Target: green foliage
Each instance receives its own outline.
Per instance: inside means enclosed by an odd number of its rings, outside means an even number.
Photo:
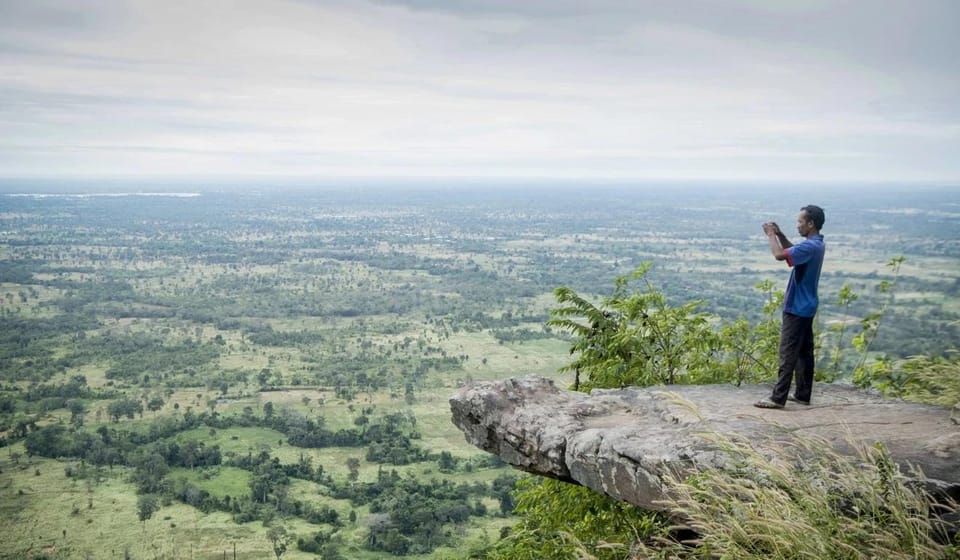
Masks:
[[[316,415],[336,399],[368,398],[401,406],[405,396],[425,410],[431,390],[471,374],[490,378],[504,371],[552,372],[563,356],[524,353],[532,347],[554,348],[571,330],[535,327],[548,318],[542,295],[560,284],[579,294],[607,294],[610,274],[628,274],[624,300],[653,279],[672,303],[704,299],[691,312],[744,318],[733,325],[706,318],[719,341],[702,340],[714,368],[680,356],[683,321],[670,316],[655,293],[644,301],[656,319],[625,328],[618,342],[623,349],[665,347],[674,360],[635,360],[642,376],[667,378],[654,369],[671,366],[676,382],[754,381],[773,377],[781,280],[764,284],[769,309],[762,313],[749,289],[757,280],[755,226],[736,214],[683,205],[682,200],[657,202],[598,189],[585,207],[581,191],[553,192],[549,200],[527,194],[378,192],[262,193],[252,197],[208,193],[187,200],[162,197],[3,197],[0,230],[6,232],[0,251],[0,446],[12,445],[10,459],[44,463],[59,456],[82,465],[72,472],[108,472],[144,491],[243,522],[295,517],[298,530],[310,522],[330,525],[301,536],[333,558],[339,537],[358,547],[370,526],[365,504],[396,488],[369,480],[365,457],[390,465],[426,460],[409,471],[451,471],[442,478],[474,480],[475,450],[439,455],[437,424],[403,427],[399,438],[386,419],[324,427]],[[917,304],[889,312],[870,346],[866,369],[908,395],[921,381],[898,360],[871,361],[879,351],[902,357],[921,352],[941,356],[960,331],[955,300],[960,287],[953,277],[955,218],[888,214],[882,220],[899,234],[872,233],[877,214],[850,215],[843,222],[861,250],[824,274],[824,294],[846,282],[862,294],[844,313],[852,318],[866,316],[884,294],[868,290],[880,279],[870,270],[877,257],[895,249],[918,261],[896,284]],[[470,531],[508,522],[478,516],[507,516],[514,510],[514,472],[510,471],[470,496]],[[18,558],[49,537],[42,524],[9,515],[0,546]],[[352,486],[346,467],[335,481],[313,452],[314,461],[296,461],[296,447],[349,446],[358,463]],[[308,492],[300,502],[293,489],[311,483],[352,502],[355,524],[339,531],[324,496]],[[77,474],[37,493],[21,495],[9,504],[22,513],[72,494]],[[289,405],[282,393],[260,395],[264,413],[254,415],[255,392],[300,386],[333,391],[332,398]],[[119,544],[169,524],[160,522],[135,531],[132,501],[123,526],[106,537]],[[291,483],[275,485],[254,502],[249,482],[262,467],[265,481],[282,471]],[[395,525],[383,527],[384,547],[424,546]],[[267,557],[269,546],[260,534],[240,540],[241,557]],[[182,548],[190,538],[189,524],[173,518],[167,542]],[[640,279],[628,277],[636,261],[655,257],[665,262]],[[214,491],[217,471],[242,471],[230,492]],[[822,349],[844,346],[861,328],[853,320],[837,345],[830,329]],[[57,556],[102,555],[101,538],[84,554],[59,541]],[[109,403],[129,399],[116,419],[140,416],[140,421],[109,423]],[[189,548],[201,556],[220,557],[209,538]],[[231,434],[222,454],[207,436],[210,429]],[[452,521],[441,528],[453,548],[464,529]],[[90,520],[74,515],[65,523],[72,540]],[[859,357],[848,349],[839,367],[847,375]],[[911,204],[939,210],[939,204],[911,195]],[[239,400],[251,406],[248,417],[233,416]],[[213,410],[203,411],[214,392],[225,397]],[[712,270],[725,267],[722,281],[705,271],[706,256]],[[639,344],[630,334],[660,327]],[[459,519],[464,510],[451,503],[447,518]],[[606,536],[584,534],[584,542],[602,541]],[[247,436],[253,425],[270,436]],[[273,469],[274,453],[288,462]]]
[[[6,381],[23,380],[41,381],[63,371],[74,364],[67,358],[55,358],[57,345],[83,332],[100,326],[95,318],[71,313],[62,313],[49,318],[27,318],[0,314],[0,378]]]
[[[718,366],[722,356],[724,340],[738,340],[738,360],[761,345],[743,322],[736,329],[718,334],[711,326],[698,301],[672,307],[647,277],[652,263],[644,263],[629,279],[623,275],[615,280],[614,292],[596,305],[569,288],[558,288],[554,292],[560,307],[553,309],[548,325],[571,333],[576,337],[570,350],[577,358],[564,369],[577,371],[576,390],[676,383],[694,383],[724,380],[725,371]],[[631,542],[650,533],[659,522],[656,514],[612,499],[582,487],[549,480],[534,482],[525,479],[518,486],[515,512],[523,517],[508,539],[501,541],[489,555],[495,559],[577,558],[582,555],[599,558],[619,558],[624,556]],[[637,289],[630,281],[641,281]],[[742,368],[733,367],[743,375]]]
[[[777,371],[780,322],[779,313],[783,300],[783,292],[775,288],[774,283],[768,279],[755,285],[755,289],[764,295],[763,315],[755,326],[742,317],[733,322],[721,326],[719,338],[723,358],[721,362],[713,366],[720,372],[718,376],[710,381],[715,382],[735,380],[737,384],[763,381],[775,377]]]
[[[73,457],[80,456],[89,449],[93,437],[88,434],[79,434],[69,430],[64,425],[48,425],[35,430],[26,436],[25,447],[27,454],[51,457]]]
[[[908,484],[887,452],[880,446],[860,449],[857,457],[840,456],[827,442],[811,438],[797,438],[788,445],[779,442],[773,449],[758,449],[756,443],[713,434],[705,437],[733,457],[736,466],[726,470],[708,470],[685,480],[670,480],[667,505],[672,518],[684,520],[684,526],[698,535],[688,542],[679,542],[668,532],[638,544],[642,558],[699,559],[730,558],[763,560],[813,558],[851,559],[870,558],[901,559],[932,558],[956,558],[960,550],[951,545],[943,527],[931,515],[931,500],[918,485]],[[949,504],[940,511],[956,510],[956,504]]]
[[[554,293],[560,306],[551,310],[548,325],[571,333],[577,337],[569,351],[578,357],[563,369],[576,371],[578,376],[577,390],[588,391],[594,388],[610,388],[696,382],[713,377],[711,360],[719,350],[719,338],[708,323],[708,315],[699,311],[702,302],[696,301],[677,306],[670,306],[665,295],[654,287],[647,277],[652,263],[645,263],[635,271],[629,279],[625,276],[616,277],[613,295],[604,298],[598,307],[568,287],[557,288]],[[640,288],[631,290],[630,280],[643,282]]]
[[[832,333],[835,338],[829,362],[824,368],[827,373],[827,377],[831,379],[837,379],[841,374],[841,359],[843,355],[843,348],[844,336],[847,330],[851,306],[859,299],[859,295],[853,291],[852,287],[848,284],[844,284],[837,295],[836,305],[841,311],[842,315],[841,320],[830,326],[828,330]]]
[[[156,495],[152,494],[141,494],[138,498],[137,505],[138,519],[143,522],[151,518],[154,513],[159,509],[159,502]]]
[[[267,533],[267,537],[271,544],[272,549],[275,555],[278,560],[285,554],[289,545],[295,540],[296,536],[289,533],[285,527],[277,525],[268,529]]]
[[[492,560],[522,560],[595,558],[599,560],[625,558],[632,542],[652,535],[661,525],[660,518],[655,514],[613,499],[583,487],[548,479],[535,479],[527,478],[518,483],[516,512],[523,518],[511,531],[508,538],[501,540],[486,556]]]
[[[368,503],[371,514],[367,519],[368,531],[365,546],[369,550],[385,552],[396,555],[428,553],[438,546],[445,544],[451,544],[449,526],[463,524],[471,517],[480,517],[486,515],[486,508],[478,499],[491,493],[485,484],[454,483],[449,480],[437,480],[421,481],[411,475],[402,478],[395,470],[379,470],[376,482],[354,483],[333,488],[333,497],[349,499],[356,505]]]
[[[879,332],[881,321],[894,299],[894,292],[902,265],[905,260],[904,255],[889,260],[886,265],[893,275],[893,280],[882,280],[878,286],[878,291],[884,298],[880,309],[869,314],[861,320],[861,331],[850,342],[859,354],[859,358],[854,371],[854,381],[860,383],[867,374],[866,369],[869,351]]]
[[[192,376],[199,370],[210,365],[219,355],[221,350],[217,345],[200,344],[190,338],[166,343],[162,337],[137,333],[127,336],[98,336],[85,339],[83,346],[69,357],[79,363],[109,356],[112,363],[106,373],[107,378],[137,383],[156,377],[169,377],[186,373]],[[196,385],[198,380],[194,379],[192,384]]]
[[[871,473],[860,473],[855,463],[820,448],[830,449],[820,442],[805,442],[805,470],[792,468],[790,460],[768,460],[746,442],[735,442],[717,437],[719,445],[741,460],[733,472],[711,471],[685,482],[675,481],[676,493],[670,517],[687,519],[701,537],[691,547],[661,535],[644,545],[650,557],[727,558],[846,558],[859,539],[874,540],[877,552],[888,546],[919,557],[935,549],[934,528],[926,521],[927,497],[905,486],[883,450],[867,450],[865,457],[873,466]],[[673,307],[647,278],[650,266],[647,262],[630,279],[643,281],[635,290],[626,277],[617,277],[613,294],[595,304],[568,288],[554,290],[560,306],[552,311],[548,325],[575,335],[570,351],[576,358],[565,369],[577,372],[575,390],[669,383],[755,382],[775,376],[783,295],[768,280],[756,286],[765,296],[762,319],[754,326],[743,318],[714,330],[697,301]],[[488,558],[621,558],[629,555],[630,545],[657,526],[657,515],[614,501],[581,487],[548,480],[526,481],[518,485],[515,512],[523,517],[510,536],[496,545]],[[882,281],[877,290],[887,298],[882,309],[861,321],[861,331],[853,338],[861,376],[897,395],[911,394],[926,401],[953,405],[960,397],[960,362],[925,358],[912,360],[895,370],[886,359],[866,363],[867,352],[891,299],[895,281]],[[831,331],[836,338],[827,377],[839,376],[846,322]],[[846,284],[839,293],[838,305],[846,315],[858,297]],[[888,262],[895,279],[903,257]],[[864,494],[860,488],[865,485],[876,492]]]
[[[114,422],[118,422],[121,417],[125,416],[131,420],[138,414],[142,414],[143,407],[139,400],[133,399],[125,398],[111,402],[108,406],[108,414]]]
[[[168,489],[168,482],[164,478],[169,471],[169,467],[165,459],[159,452],[151,450],[142,450],[134,455],[129,463],[135,468],[131,476],[131,480],[137,487],[139,493],[161,493]]]
[[[262,462],[254,468],[250,483],[251,496],[254,502],[263,503],[270,501],[277,502],[282,500],[289,483],[289,478],[284,471],[278,460]]]
[[[669,304],[666,297],[647,278],[652,263],[644,263],[629,279],[623,275],[615,280],[613,294],[595,304],[566,287],[557,288],[554,292],[560,306],[552,310],[548,325],[575,335],[570,351],[576,358],[563,369],[576,372],[575,389],[587,392],[594,388],[612,388],[666,384],[695,384],[729,382],[757,382],[775,377],[780,323],[778,313],[784,295],[768,280],[755,287],[764,294],[763,316],[755,326],[743,318],[715,329],[713,318],[700,310],[701,300],[678,305]],[[632,285],[631,281],[641,281],[639,288]]]
[[[861,320],[859,333],[852,338],[851,344],[858,354],[852,380],[862,387],[874,387],[891,396],[928,403],[954,406],[960,403],[960,361],[956,350],[947,351],[945,356],[916,356],[903,360],[896,360],[885,354],[868,361],[870,348],[876,339],[883,319],[894,299],[894,292],[905,257],[901,256],[888,261],[887,266],[892,276],[890,280],[881,280],[876,289],[884,298],[880,310],[870,313]],[[840,295],[840,301],[854,302],[857,296],[848,291],[845,285]],[[839,340],[834,363],[839,363]]]
[[[879,359],[868,365],[858,378],[860,382],[880,389],[887,395],[925,403],[953,406],[960,404],[960,353],[952,352],[946,357],[933,357],[919,356],[896,362],[889,359]]]

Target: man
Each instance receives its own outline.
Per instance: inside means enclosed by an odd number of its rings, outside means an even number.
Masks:
[[[779,350],[779,368],[777,382],[770,397],[754,404],[760,408],[782,409],[788,399],[803,405],[810,405],[814,374],[814,341],[812,328],[818,305],[817,289],[825,250],[824,239],[820,232],[825,220],[823,208],[810,204],[801,209],[797,219],[797,231],[805,240],[793,245],[773,222],[763,224],[763,231],[767,235],[772,254],[777,260],[784,261],[792,268],[785,294]],[[793,396],[788,396],[794,374],[796,378],[796,386]]]

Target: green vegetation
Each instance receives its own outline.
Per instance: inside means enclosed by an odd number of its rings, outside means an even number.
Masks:
[[[704,436],[730,453],[737,465],[728,471],[711,471],[670,483],[672,493],[666,515],[645,511],[570,485],[547,480],[517,488],[517,513],[524,517],[511,534],[489,552],[487,558],[625,558],[637,555],[654,558],[937,558],[960,557],[960,541],[954,543],[936,515],[960,511],[958,504],[940,503],[920,487],[908,485],[894,462],[880,449],[863,451],[859,459],[838,456],[825,441],[799,440],[797,449],[767,451],[774,454],[773,460],[750,443],[714,434]],[[651,266],[645,263],[631,277],[643,285],[631,291],[628,277],[616,278],[613,294],[596,306],[567,287],[554,291],[561,306],[551,311],[550,325],[575,334],[571,352],[577,358],[565,368],[575,370],[574,390],[685,383],[741,382],[744,357],[768,377],[775,373],[772,363],[778,335],[770,318],[752,328],[741,319],[734,327],[711,328],[697,301],[673,307],[646,278]],[[960,360],[919,358],[894,366],[887,357],[867,363],[867,348],[879,329],[886,307],[862,320],[862,330],[852,344],[858,354],[854,374],[861,383],[873,383],[890,393],[951,406],[960,404]],[[697,537],[680,541],[667,520],[682,520],[684,530],[693,530]],[[832,366],[841,364],[843,330],[838,330]],[[842,304],[856,299],[846,287],[840,294]],[[902,257],[890,262],[896,270],[905,261]],[[884,283],[879,292],[889,294],[892,288]],[[781,298],[772,296],[767,311]]]
[[[714,434],[715,443],[725,448],[739,462],[734,470],[704,472],[686,482],[672,481],[668,512],[674,519],[685,519],[684,525],[698,535],[682,543],[665,533],[638,543],[641,556],[651,558],[764,558],[781,559],[804,558],[960,558],[960,540],[951,545],[951,539],[938,517],[950,509],[931,507],[931,499],[918,485],[909,485],[882,447],[861,449],[858,457],[839,456],[831,451],[830,443],[813,439],[799,439],[793,449],[758,450],[752,442],[726,439]],[[798,455],[806,459],[801,463],[795,460]]]
[[[253,558],[512,557],[625,557],[637,535],[658,539],[664,520],[561,483],[530,481],[467,443],[449,420],[448,395],[469,381],[539,373],[581,389],[657,383],[751,382],[772,375],[783,269],[768,257],[758,225],[811,201],[788,202],[760,191],[651,192],[598,189],[549,192],[457,191],[203,193],[197,196],[0,196],[0,558],[223,557]],[[904,193],[863,193],[832,190],[814,194],[827,209],[828,264],[823,277],[820,350],[823,379],[852,378],[905,397],[951,405],[958,390],[943,379],[957,377],[959,299],[957,216],[942,209],[958,203],[953,192],[910,189],[911,213],[900,213]],[[882,266],[892,255],[906,256],[893,269]]]
[[[629,557],[632,543],[638,539],[652,537],[665,522],[659,516],[622,502],[618,502],[584,487],[547,479],[537,480],[526,479],[517,486],[515,512],[523,517],[508,535],[487,553],[486,557],[492,560],[521,560],[579,558],[615,559]]]

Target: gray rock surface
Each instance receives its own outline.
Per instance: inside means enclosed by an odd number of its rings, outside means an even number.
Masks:
[[[847,386],[816,384],[811,406],[788,402],[786,409],[766,410],[753,407],[752,403],[769,395],[770,387],[721,385],[653,387],[595,391],[590,395],[559,389],[549,379],[533,377],[478,383],[463,388],[450,398],[453,421],[465,434],[468,442],[525,471],[582,485],[624,501],[650,509],[659,509],[657,501],[663,498],[664,481],[670,472],[688,472],[692,468],[716,468],[726,463],[726,456],[702,436],[706,433],[734,434],[775,444],[799,435],[819,436],[842,452],[852,452],[852,444],[881,442],[899,463],[919,467],[936,488],[955,494],[960,492],[960,426],[951,421],[949,409],[888,399]]]

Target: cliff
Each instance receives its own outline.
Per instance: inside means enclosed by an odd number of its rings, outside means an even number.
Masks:
[[[676,386],[593,391],[590,395],[559,389],[547,378],[526,378],[473,384],[458,391],[450,400],[453,422],[463,431],[468,442],[525,471],[578,484],[645,508],[658,510],[667,474],[722,467],[729,458],[703,435],[709,432],[741,436],[756,442],[778,445],[800,435],[819,437],[842,453],[851,453],[854,445],[882,443],[900,465],[920,468],[932,489],[960,496],[960,429],[946,408],[888,399],[847,386],[816,384],[811,406],[789,403],[784,410],[765,410],[752,407],[753,402],[769,394],[769,387],[724,385]]]

